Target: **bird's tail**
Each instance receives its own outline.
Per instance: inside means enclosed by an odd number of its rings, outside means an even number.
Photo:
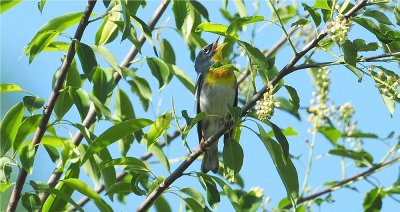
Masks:
[[[203,173],[206,173],[211,170],[214,173],[218,173],[219,171],[219,167],[218,148],[218,142],[216,142],[213,144],[205,150],[201,166],[201,169]]]

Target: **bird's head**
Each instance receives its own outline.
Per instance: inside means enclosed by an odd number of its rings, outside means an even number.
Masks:
[[[208,45],[202,48],[201,50],[198,54],[195,60],[195,68],[196,72],[200,74],[201,73],[207,72],[214,63],[222,60],[222,50],[226,43],[224,43],[219,46],[218,47],[219,36],[218,38],[215,42]]]

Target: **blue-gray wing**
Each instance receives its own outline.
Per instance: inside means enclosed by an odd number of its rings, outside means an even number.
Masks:
[[[201,89],[203,82],[203,78],[204,73],[201,73],[198,77],[197,84],[196,82],[195,89],[195,100],[196,110],[196,114],[198,114],[202,112],[200,108],[200,99]],[[203,136],[202,133],[202,121],[201,121],[197,123],[197,130],[199,142],[200,143]]]

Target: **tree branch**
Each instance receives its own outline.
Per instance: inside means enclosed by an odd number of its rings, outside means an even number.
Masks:
[[[47,125],[50,118],[58,97],[59,93],[62,88],[67,74],[70,66],[75,55],[75,42],[80,41],[83,35],[85,29],[88,23],[88,20],[96,3],[96,0],[89,0],[82,17],[76,31],[73,39],[67,53],[65,60],[64,60],[60,70],[60,73],[55,84],[52,92],[49,98],[47,107],[43,110],[43,116],[39,125],[32,140],[32,145],[34,145],[35,151],[35,155],[39,145],[43,136],[46,131]],[[11,212],[15,211],[19,201],[21,194],[22,189],[24,185],[27,176],[27,172],[23,167],[20,171],[14,187],[7,207],[7,211]]]
[[[197,158],[204,152],[204,148],[209,146],[216,141],[233,126],[233,123],[226,123],[213,135],[204,142],[204,146],[200,146],[191,154],[186,159],[179,167],[158,186],[149,195],[142,203],[137,209],[137,211],[146,211],[161,194],[176,180],[180,177],[183,173],[194,161]],[[296,63],[310,50],[317,46],[318,42],[324,38],[327,34],[327,29],[325,28],[322,33],[309,43],[299,52],[293,57],[290,61],[274,78],[270,83],[273,87],[285,76],[292,72],[291,70]],[[266,85],[247,102],[243,107],[241,117],[245,116],[251,108],[255,105],[257,100],[261,99],[264,93],[268,92],[269,88],[269,85]],[[359,10],[365,6],[368,0],[362,0],[360,2],[347,12],[345,16],[348,17],[353,15]]]
[[[380,163],[363,172],[356,175],[352,177],[342,180],[338,182],[334,185],[327,188],[319,192],[313,194],[306,197],[301,198],[296,202],[299,204],[312,200],[318,197],[331,192],[340,188],[343,186],[351,184],[368,176],[372,174],[381,169],[385,168],[390,165],[399,161],[400,161],[400,157],[397,157],[389,161],[382,163]],[[289,209],[293,207],[290,203],[289,205],[284,208]]]
[[[156,24],[159,20],[162,15],[169,4],[171,0],[163,0],[160,5],[156,10],[151,20],[148,25],[151,30],[153,30]],[[87,115],[82,123],[84,127],[89,128],[96,120],[96,110],[92,104]],[[138,53],[138,50],[133,44],[132,47],[123,60],[120,65],[122,67],[129,67],[131,61],[135,58]],[[61,176],[63,172],[54,172],[51,176],[48,181],[48,185],[51,187],[55,187]],[[75,135],[72,141],[77,147],[83,138],[82,132],[78,131]],[[115,81],[115,86],[120,82],[121,76],[117,71],[114,75]],[[50,193],[44,193],[41,197],[41,202],[44,203],[47,199]],[[142,46],[146,40],[143,34],[139,39],[140,45]]]
[[[316,68],[326,66],[338,65],[342,64],[346,64],[346,62],[344,61],[331,61],[329,62],[314,63],[306,64],[302,64],[295,66],[291,69],[292,71],[292,72],[303,69],[312,68]],[[357,58],[357,62],[375,62],[376,59],[378,59],[390,57],[395,57],[400,55],[400,53],[387,53],[378,55],[374,56],[368,57],[363,57]]]

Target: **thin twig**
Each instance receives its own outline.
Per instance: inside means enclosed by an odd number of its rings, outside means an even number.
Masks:
[[[148,196],[137,209],[137,211],[146,211],[163,192],[176,180],[181,177],[184,171],[204,152],[204,148],[209,146],[215,142],[225,133],[232,127],[233,127],[233,123],[225,123],[215,134],[210,137],[205,141],[203,146],[200,146],[182,162],[180,166],[158,186]],[[277,74],[271,82],[272,88],[284,77],[291,72],[291,70],[296,63],[310,50],[317,46],[318,42],[324,38],[327,34],[327,29],[324,29],[322,33],[304,47],[301,51],[296,54],[286,66]],[[266,85],[247,102],[242,109],[242,118],[250,110],[263,95],[264,93],[268,92],[270,85]],[[348,17],[354,14],[359,10],[364,7],[368,0],[362,0],[360,2],[347,12],[345,16]]]
[[[301,64],[293,67],[292,70],[293,71],[310,68],[315,68],[327,66],[330,66],[344,64],[347,62],[340,60],[342,61],[337,61],[323,62],[317,63]],[[369,57],[363,57],[357,58],[357,62],[377,62],[374,60],[378,59],[390,57],[395,57],[400,55],[400,53],[387,53],[383,54]]]
[[[49,98],[47,107],[43,110],[43,116],[34,136],[32,140],[32,145],[34,145],[35,151],[35,155],[37,150],[43,136],[46,131],[47,125],[50,118],[58,97],[59,93],[62,88],[67,74],[70,66],[75,55],[75,42],[81,40],[83,34],[86,27],[88,23],[88,20],[96,3],[96,0],[89,0],[82,17],[76,31],[73,39],[67,53],[65,60],[64,60],[60,70],[60,73],[55,84],[52,92]],[[22,189],[24,185],[27,175],[27,171],[24,169],[20,169],[20,171],[14,187],[8,204],[7,211],[11,212],[15,211],[18,204],[21,194]]]
[[[155,12],[151,20],[148,25],[151,30],[153,30],[156,24],[161,17],[171,0],[163,0],[160,5]],[[135,58],[138,53],[138,49],[133,45],[132,47],[123,60],[120,65],[122,67],[129,67],[132,60]],[[96,120],[96,111],[92,104],[90,108],[88,113],[83,122],[83,127],[89,128]],[[55,187],[61,176],[63,172],[54,172],[47,182],[50,187]],[[82,132],[78,131],[77,132],[72,140],[75,146],[78,146],[83,138]],[[117,72],[114,73],[115,85],[119,84],[118,83],[121,78],[121,75]],[[50,193],[44,193],[41,198],[41,202],[44,203],[47,199]],[[146,40],[145,36],[141,35],[139,39],[140,45],[142,46]]]
[[[333,185],[319,192],[313,194],[309,196],[302,198],[301,198],[297,201],[297,205],[314,199],[325,194],[329,193],[342,187],[353,183],[366,177],[370,175],[383,168],[385,168],[390,165],[396,162],[400,161],[400,157],[397,157],[393,159],[384,163],[380,163],[374,166],[369,169],[354,176],[340,181]],[[290,205],[286,206],[287,209],[292,208],[292,207],[291,203]]]

